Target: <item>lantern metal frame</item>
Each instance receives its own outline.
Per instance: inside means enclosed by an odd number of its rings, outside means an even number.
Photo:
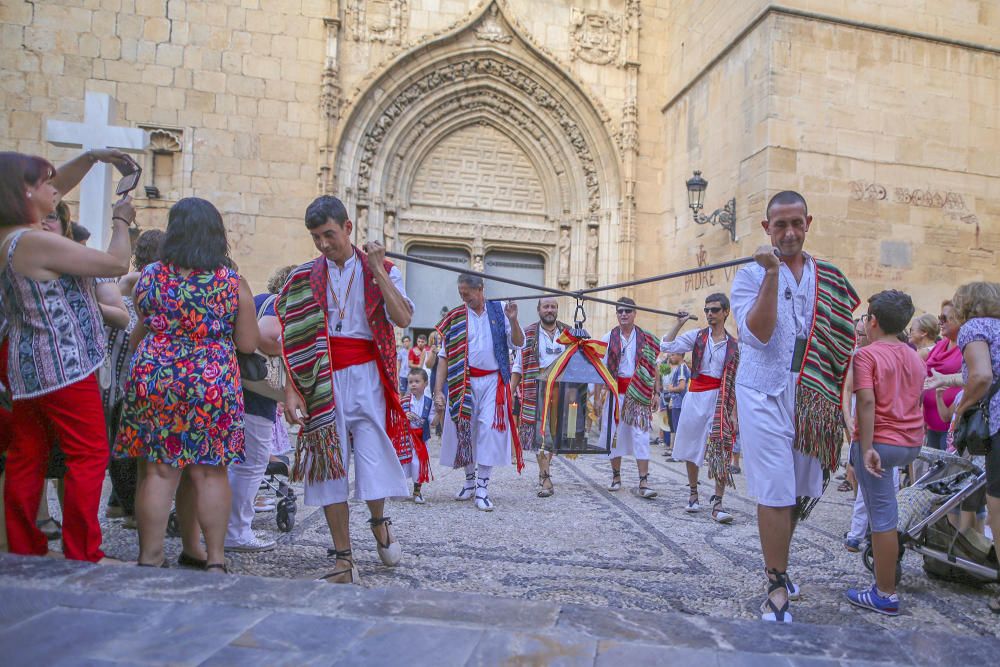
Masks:
[[[708,215],[700,213],[703,206],[705,193],[709,182],[701,176],[701,171],[695,170],[692,177],[686,181],[688,196],[689,207],[692,211],[695,222],[700,225],[705,224],[718,225],[729,232],[732,241],[736,242],[736,202],[735,198],[730,199],[721,209],[717,209]]]

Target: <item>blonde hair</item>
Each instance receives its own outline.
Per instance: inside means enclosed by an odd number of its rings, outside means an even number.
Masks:
[[[291,271],[296,268],[296,265],[290,265],[279,268],[275,271],[267,281],[267,289],[269,294],[278,294],[284,285]]]
[[[955,310],[955,316],[959,323],[963,323],[970,319],[979,317],[994,318],[1000,319],[1000,283],[992,282],[973,282],[960,286],[953,297],[953,306]]]
[[[928,338],[935,341],[940,337],[940,328],[938,318],[928,312],[914,319],[911,325],[911,329],[921,332]]]

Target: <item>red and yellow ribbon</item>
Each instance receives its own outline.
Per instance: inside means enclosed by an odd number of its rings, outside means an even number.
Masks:
[[[538,403],[546,407],[541,410],[540,430],[544,433],[546,419],[549,411],[547,409],[549,398],[557,380],[564,370],[570,359],[578,350],[582,352],[591,365],[596,369],[615,401],[614,417],[616,424],[619,420],[619,394],[616,380],[603,362],[603,358],[607,351],[608,343],[599,340],[578,338],[567,329],[561,332],[556,342],[567,346],[564,351],[557,359],[547,377],[544,390],[543,400]]]

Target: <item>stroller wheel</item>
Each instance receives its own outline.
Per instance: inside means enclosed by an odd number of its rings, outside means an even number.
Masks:
[[[172,538],[180,537],[180,530],[178,518],[175,510],[172,510],[169,516],[166,531],[166,536]]]
[[[278,504],[276,510],[276,520],[277,526],[281,532],[290,532],[293,528],[295,524],[296,506],[294,500],[284,498]]]
[[[874,575],[874,560],[873,547],[870,541],[868,542],[865,548],[862,556],[864,565],[867,570]],[[904,552],[903,547],[900,547],[895,576],[895,583],[899,585],[902,575],[902,559]]]

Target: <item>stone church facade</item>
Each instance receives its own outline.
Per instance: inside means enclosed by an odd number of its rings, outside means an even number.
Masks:
[[[301,221],[305,206],[320,192],[342,197],[362,239],[381,239],[391,250],[569,289],[581,289],[748,256],[765,239],[759,225],[767,197],[782,188],[801,190],[815,219],[808,247],[842,266],[864,296],[888,286],[907,288],[921,309],[933,311],[962,281],[997,278],[1000,203],[1000,7],[992,0],[857,0],[834,3],[818,0],[242,0],[7,0],[0,7],[3,71],[0,134],[4,147],[63,160],[70,152],[46,143],[46,120],[80,120],[85,91],[106,92],[118,101],[118,124],[146,129],[151,146],[143,158],[149,191],[139,195],[141,225],[163,226],[169,206],[182,196],[205,196],[223,211],[236,261],[258,289],[276,266],[303,261],[314,254]],[[732,269],[617,292],[658,308],[695,310],[711,291],[728,291]],[[441,308],[456,303],[452,278],[412,264],[403,268],[419,306],[418,329],[434,324]],[[732,204],[732,231],[693,220],[684,183],[698,169],[708,181],[704,214]],[[590,329],[601,330],[612,321],[610,307],[590,307]],[[659,330],[667,320],[649,314],[639,321]]]

